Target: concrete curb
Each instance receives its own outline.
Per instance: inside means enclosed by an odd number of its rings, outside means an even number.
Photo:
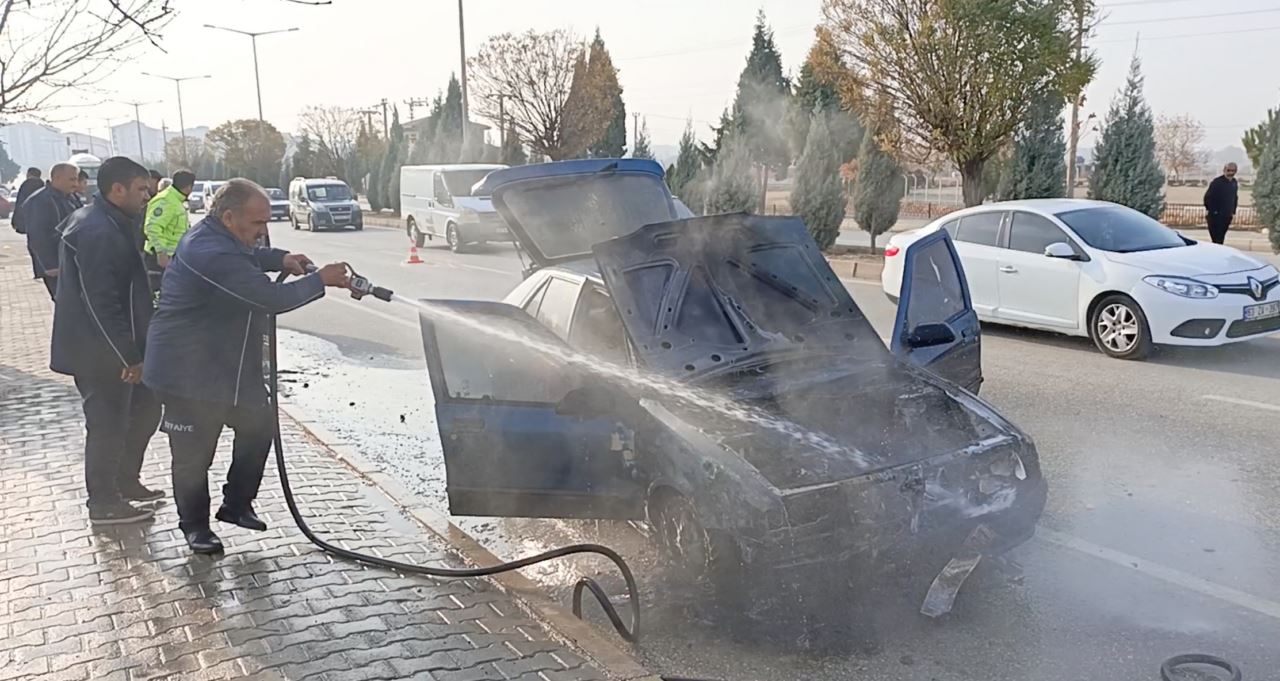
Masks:
[[[471,565],[478,566],[492,565],[503,561],[418,496],[358,452],[355,445],[306,416],[303,408],[282,397],[280,404],[284,416],[296,422],[307,435],[355,473],[376,487],[398,507],[425,528],[449,544],[455,554]],[[488,578],[512,598],[531,617],[543,623],[552,638],[580,652],[608,675],[620,681],[662,681],[659,677],[647,669],[628,651],[598,631],[589,623],[574,616],[529,579],[517,572],[509,572]]]

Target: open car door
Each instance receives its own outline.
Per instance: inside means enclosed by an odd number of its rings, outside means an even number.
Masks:
[[[503,303],[472,301],[423,301],[441,313],[420,315],[427,366],[432,387],[447,476],[447,488],[451,513],[466,515],[532,517],[641,519],[643,515],[643,485],[634,474],[634,433],[620,419],[631,407],[624,392],[609,386],[603,378],[555,353],[568,350],[562,341],[520,309]]]
[[[981,358],[981,331],[958,254],[947,231],[940,230],[911,243],[905,254],[901,293],[890,349],[899,358],[922,367],[975,393],[982,383]]]

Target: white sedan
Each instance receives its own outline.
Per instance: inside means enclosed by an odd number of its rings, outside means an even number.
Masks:
[[[1242,341],[1280,331],[1280,275],[1273,266],[1233,248],[1190,240],[1136,210],[1111,203],[1072,199],[1044,199],[987,204],[952,213],[920,229],[892,236],[886,248],[882,287],[894,301],[901,289],[902,255],[910,243],[941,228],[952,236],[963,264],[974,308],[981,320],[1090,337],[1102,353],[1122,359],[1141,359],[1155,345],[1213,346]]]

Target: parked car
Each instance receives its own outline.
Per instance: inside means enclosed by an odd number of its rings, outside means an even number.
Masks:
[[[187,208],[190,213],[193,213],[204,210],[204,196],[205,188],[208,182],[204,181],[196,181],[191,192],[187,195]]]
[[[1046,489],[1033,441],[974,394],[981,382],[980,332],[950,235],[941,231],[919,240],[902,254],[908,276],[891,342],[887,348],[833,272],[799,218],[738,214],[681,219],[658,164],[646,160],[591,159],[516,167],[491,173],[477,192],[489,193],[534,269],[502,302],[426,301],[427,306],[459,315],[421,314],[423,340],[446,469],[450,512],[461,515],[648,520],[660,545],[677,561],[739,597],[753,614],[836,600],[853,587],[911,566],[935,572],[966,544],[994,556],[1030,538],[1045,504]],[[631,381],[601,369],[606,361],[664,382]],[[543,350],[584,352],[591,359],[575,362]]]
[[[267,188],[266,191],[270,201],[271,215],[271,220],[288,220],[290,214],[288,197],[282,189],[278,188]]]
[[[289,218],[294,229],[299,229],[304,224],[310,232],[321,229],[353,227],[356,231],[363,230],[363,217],[361,208],[349,186],[344,182],[335,178],[319,178],[307,179],[299,177],[291,181],[289,189]]]
[[[948,215],[921,229],[892,236],[886,248],[882,287],[890,299],[897,296],[903,281],[903,252],[913,242],[941,231],[954,238],[970,285],[976,312],[981,320],[1089,337],[1105,355],[1123,359],[1143,359],[1155,345],[1214,346],[1238,342],[1280,331],[1280,274],[1274,266],[1230,247],[1191,240],[1138,211],[1111,203],[1071,199],[1048,199],[988,204]]]
[[[422,247],[428,238],[443,237],[450,249],[456,252],[472,244],[508,239],[507,228],[494,208],[488,196],[474,194],[472,188],[492,171],[508,167],[503,165],[477,164],[406,166],[401,168],[401,207],[405,220],[406,231],[417,247]]]
[[[211,207],[214,196],[218,189],[225,184],[225,181],[207,181],[204,186],[204,190],[202,194],[202,204],[201,208],[204,212],[208,213]]]

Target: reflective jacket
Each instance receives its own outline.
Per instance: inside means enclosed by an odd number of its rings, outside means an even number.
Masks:
[[[106,200],[98,200],[92,206],[78,209],[64,225],[60,240],[59,282],[54,313],[51,347],[51,370],[62,374],[118,376],[122,369],[142,362],[152,306],[152,297],[141,252],[142,239],[140,219],[128,216]]]
[[[163,277],[158,309],[150,326],[143,376],[145,384],[159,393],[221,404],[260,406],[266,404],[262,352],[269,316],[294,309],[325,295],[322,280],[314,274],[278,284],[264,272],[281,270],[286,250],[244,246],[215,216],[206,216],[183,237]]]
[[[148,202],[144,228],[146,239],[146,251],[153,254],[163,253],[171,257],[175,251],[180,240],[190,228],[186,207],[186,197],[176,187],[170,186],[159,193]]]

